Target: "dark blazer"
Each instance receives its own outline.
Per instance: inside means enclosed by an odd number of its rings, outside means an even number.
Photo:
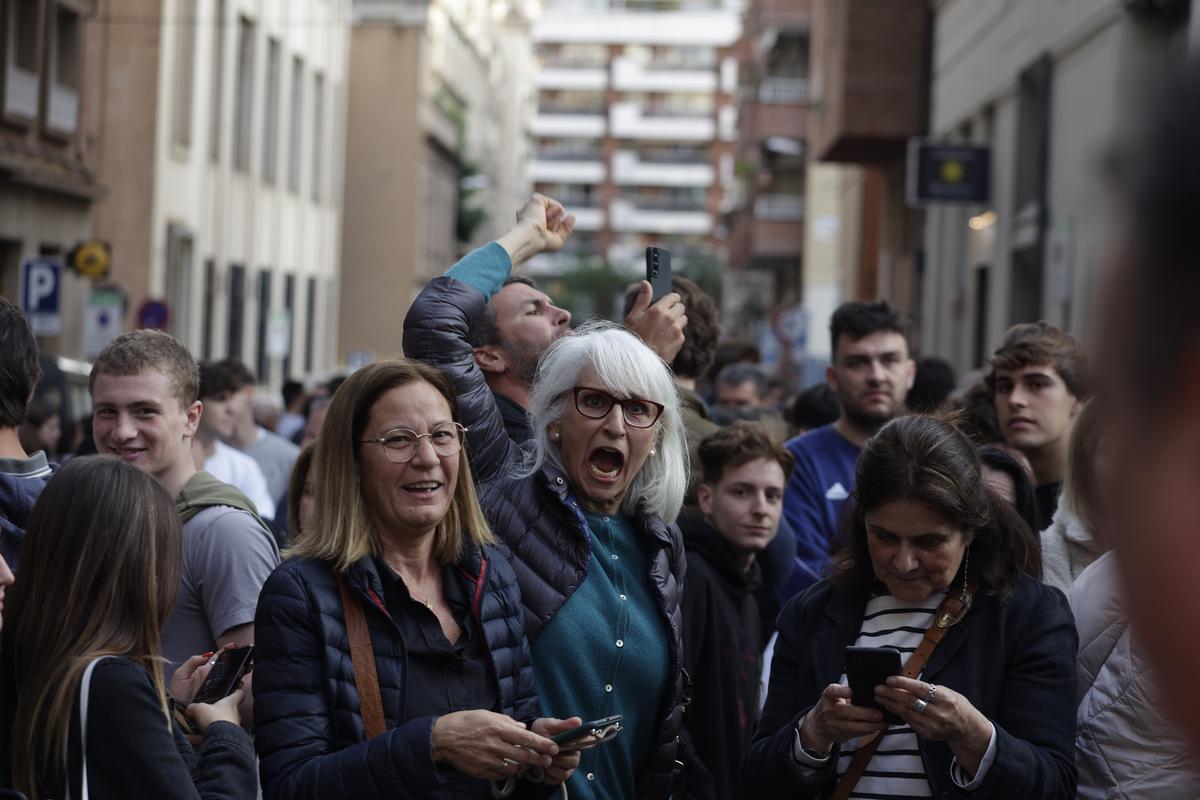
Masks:
[[[257,745],[264,798],[351,798],[357,800],[443,797],[452,789],[447,780],[458,773],[433,763],[430,742],[435,717],[404,720],[406,664],[405,644],[382,602],[383,588],[372,558],[359,560],[346,574],[350,589],[362,602],[372,640],[387,733],[366,741],[340,594],[334,573],[327,564],[303,559],[287,559],[265,582],[255,618],[256,660],[253,683]],[[491,547],[466,555],[458,566],[477,584],[472,615],[487,647],[498,688],[499,712],[529,723],[539,715],[518,587],[509,563]]]
[[[1077,635],[1071,610],[1061,592],[1022,575],[1012,595],[1004,601],[979,591],[969,614],[949,631],[928,662],[922,678],[963,694],[996,728],[996,758],[978,790],[963,792],[951,779],[952,752],[946,743],[919,739],[919,750],[934,797],[1006,800],[1069,800],[1076,795],[1077,772],[1074,763]],[[844,648],[855,643],[868,597],[825,579],[791,600],[781,613],[767,699],[758,731],[741,765],[745,796],[812,798],[830,796],[834,789],[837,746],[827,767],[807,775],[792,756],[796,725],[828,684],[838,682],[843,672]]]
[[[434,279],[415,300],[405,320],[404,349],[408,357],[439,368],[455,383],[461,423],[466,427],[471,468],[478,484],[480,503],[517,576],[526,613],[526,625],[531,642],[584,580],[590,563],[590,534],[583,512],[563,472],[550,464],[529,477],[518,477],[525,453],[507,434],[495,399],[476,363],[466,334],[487,307],[483,294],[465,283],[445,276]],[[681,533],[642,505],[633,519],[636,531],[653,542],[649,579],[665,629],[669,632],[669,696],[664,697],[652,751],[637,778],[638,798],[667,798],[676,772],[683,694],[680,602],[686,565]]]

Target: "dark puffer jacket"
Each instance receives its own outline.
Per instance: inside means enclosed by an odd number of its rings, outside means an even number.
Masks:
[[[526,628],[531,641],[585,579],[590,561],[590,534],[579,502],[572,496],[565,474],[550,464],[528,478],[513,477],[523,461],[523,450],[506,435],[502,416],[467,341],[467,331],[481,316],[487,302],[478,290],[454,278],[442,277],[433,280],[415,300],[405,321],[404,350],[408,357],[442,369],[452,380],[458,393],[459,417],[468,432],[470,463],[479,487],[480,502],[516,572],[526,613]],[[640,506],[634,522],[638,531],[656,542],[649,575],[662,619],[672,632],[669,644],[670,695],[664,699],[654,739],[655,748],[636,780],[639,798],[667,798],[680,764],[676,761],[682,717],[683,684],[680,605],[686,563],[679,529]]]
[[[434,766],[431,755],[431,733],[436,717],[403,720],[407,667],[404,641],[381,600],[384,587],[371,557],[357,562],[346,574],[350,590],[362,601],[373,645],[387,732],[366,742],[341,599],[334,572],[327,564],[304,559],[287,560],[266,580],[255,618],[256,660],[253,683],[256,736],[264,798],[352,798],[356,800],[442,797],[449,768]],[[477,586],[472,614],[485,642],[498,684],[499,712],[528,723],[539,716],[529,649],[525,635],[520,593],[511,565],[494,548],[486,547],[463,559],[458,566]],[[535,794],[547,794],[543,786]]]

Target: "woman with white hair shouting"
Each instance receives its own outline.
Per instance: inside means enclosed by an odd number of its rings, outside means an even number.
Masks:
[[[608,322],[591,322],[552,343],[541,358],[531,390],[529,414],[534,437],[528,453],[505,435],[501,414],[473,355],[468,334],[517,261],[540,251],[559,249],[570,235],[573,220],[557,202],[536,195],[518,217],[519,223],[502,238],[470,254],[423,290],[406,317],[404,343],[407,356],[442,368],[455,383],[483,511],[511,559],[521,589],[537,687],[544,713],[590,720],[621,714],[623,734],[586,752],[569,785],[571,798],[668,798],[675,771],[682,710],[682,682],[679,605],[685,564],[680,534],[674,525],[687,485],[688,458],[676,391],[667,365],[632,332]]]

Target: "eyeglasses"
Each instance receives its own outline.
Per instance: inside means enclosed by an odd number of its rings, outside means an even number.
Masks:
[[[664,410],[664,406],[655,402],[638,398],[619,399],[602,390],[586,387],[573,387],[573,394],[577,411],[584,416],[593,419],[603,419],[608,415],[614,405],[620,405],[625,423],[636,428],[649,428],[658,420]]]
[[[458,423],[450,423],[429,433],[419,434],[412,430],[401,428],[393,429],[374,439],[365,439],[362,443],[382,445],[387,458],[394,463],[407,463],[415,457],[421,439],[428,437],[435,453],[441,456],[450,456],[460,452],[467,429]]]

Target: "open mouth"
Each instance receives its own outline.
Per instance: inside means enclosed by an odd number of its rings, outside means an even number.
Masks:
[[[402,487],[405,491],[415,495],[421,496],[430,495],[439,490],[444,485],[440,482],[434,481],[424,481],[405,485]]]
[[[589,466],[593,475],[604,480],[610,480],[615,479],[622,469],[625,461],[625,455],[616,449],[601,447],[592,451],[588,459]]]

